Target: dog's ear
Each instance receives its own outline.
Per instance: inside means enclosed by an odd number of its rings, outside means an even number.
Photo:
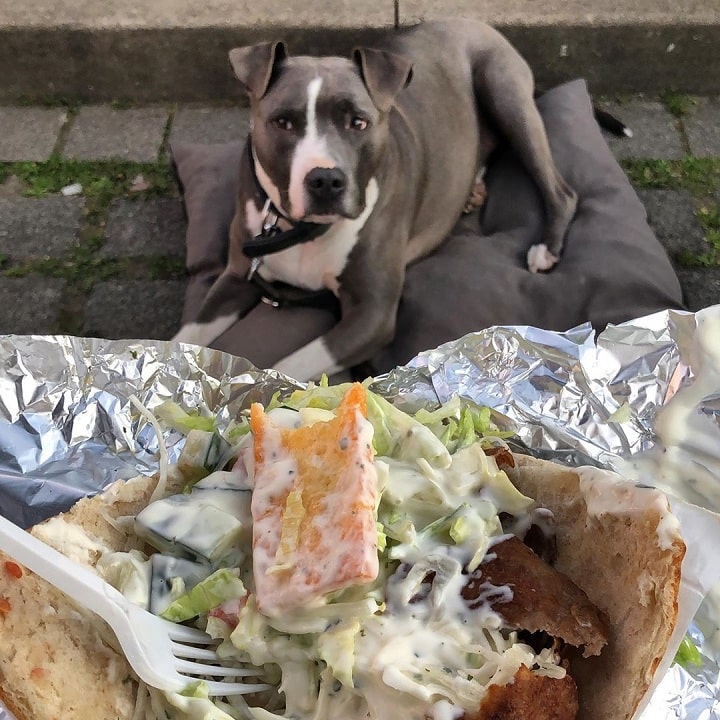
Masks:
[[[246,89],[252,99],[257,100],[263,97],[267,91],[273,77],[282,61],[288,56],[283,42],[267,42],[250,46],[232,49],[229,53],[229,60],[235,74]]]
[[[356,48],[353,52],[353,59],[360,70],[363,80],[376,107],[383,112],[387,112],[392,105],[397,94],[408,85],[412,77],[412,63],[401,55],[379,50],[364,48]]]

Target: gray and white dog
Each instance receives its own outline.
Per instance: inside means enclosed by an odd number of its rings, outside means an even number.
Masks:
[[[278,362],[275,368],[301,381],[333,373],[365,361],[392,339],[407,265],[433,251],[451,231],[476,183],[498,132],[510,142],[539,189],[546,210],[543,241],[528,250],[529,271],[549,271],[558,260],[578,200],[553,163],[545,129],[533,99],[534,83],[530,68],[511,45],[495,30],[480,22],[450,21],[420,25],[394,36],[377,47],[356,49],[351,58],[288,56],[282,43],[265,43],[230,51],[231,66],[251,98],[252,128],[240,170],[240,193],[231,231],[227,266],[210,290],[194,322],[184,325],[175,340],[208,345],[256,304],[259,284],[270,295],[297,290],[311,299],[332,292],[339,303],[339,321],[327,333]]]

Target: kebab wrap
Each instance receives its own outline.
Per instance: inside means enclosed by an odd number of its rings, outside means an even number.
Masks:
[[[572,469],[511,453],[486,411],[452,402],[435,411],[407,415],[358,384],[298,391],[263,408],[257,404],[226,433],[191,430],[179,462],[157,475],[119,483],[32,529],[36,536],[104,577],[135,602],[171,620],[200,626],[222,640],[219,650],[228,663],[257,666],[274,689],[236,698],[209,698],[202,677],[178,695],[145,686],[133,674],[108,627],[8,557],[0,556],[0,696],[19,720],[207,718],[261,720],[432,719],[503,720],[630,720],[643,700],[675,626],[684,544],[664,494],[589,468]]]

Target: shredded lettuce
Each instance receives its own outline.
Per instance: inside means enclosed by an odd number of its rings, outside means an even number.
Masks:
[[[188,684],[179,694],[185,697],[191,697],[205,699],[209,699],[209,688],[206,682],[201,680],[199,680]]]
[[[386,537],[401,543],[414,543],[416,536],[416,531],[412,520],[408,514],[397,509],[393,508],[385,519],[383,523],[384,532]]]
[[[378,552],[382,554],[385,550],[387,545],[387,537],[382,523],[378,521],[376,524],[377,526],[377,538]]]
[[[384,608],[373,597],[366,597],[358,600],[338,601],[316,606],[309,606],[297,609],[293,612],[286,615],[268,620],[271,627],[278,631],[292,635],[301,634],[307,635],[324,632],[341,622],[370,617]]]
[[[356,638],[360,631],[360,620],[354,619],[338,625],[319,636],[318,641],[318,648],[320,657],[330,669],[334,678],[341,682],[345,687],[354,688],[353,674],[355,646]]]
[[[165,698],[170,706],[179,710],[183,713],[182,717],[188,720],[236,720],[242,716],[226,704],[209,698],[209,690],[206,682],[200,680],[189,684],[181,693],[165,693]]]
[[[97,563],[96,568],[102,577],[131,601],[144,609],[148,608],[150,589],[151,570],[150,562],[144,554],[137,550],[131,550],[127,552],[115,552],[102,555]]]
[[[463,403],[458,396],[454,396],[451,400],[443,404],[437,409],[433,411],[422,409],[414,414],[415,419],[430,428],[448,449],[452,453],[475,442],[479,438],[486,436],[505,438],[512,436],[511,432],[500,431],[492,421],[492,413],[489,407],[484,406],[480,407],[467,403]]]
[[[167,426],[186,434],[191,430],[202,430],[206,432],[213,432],[215,429],[215,418],[203,416],[189,413],[174,401],[167,400],[157,407],[154,411],[156,417],[163,421]]]
[[[350,382],[332,386],[324,385],[310,385],[307,389],[294,391],[289,397],[281,401],[277,400],[278,404],[297,410],[304,408],[315,408],[327,410],[333,410],[337,408],[346,392],[351,386]],[[269,406],[266,412],[273,408]]]
[[[686,634],[683,639],[674,658],[674,663],[679,665],[687,670],[691,666],[698,666],[702,664],[702,656],[698,648],[690,636]]]
[[[246,597],[247,592],[243,583],[232,571],[226,568],[221,568],[187,592],[176,599],[161,613],[162,618],[175,622],[181,622],[200,615],[206,615],[209,611],[230,599]]]
[[[223,434],[226,440],[232,445],[236,445],[244,437],[250,433],[250,424],[246,417],[242,416],[237,419],[232,421]]]
[[[419,458],[426,460],[432,467],[445,468],[451,464],[451,457],[446,447],[430,429],[411,416],[401,411],[379,395],[368,393],[368,419],[372,423],[374,431],[373,442],[378,455],[391,457],[401,460],[410,460],[415,461]]]
[[[293,489],[288,494],[282,519],[282,528],[279,546],[274,559],[275,563],[267,572],[282,572],[294,566],[294,558],[298,546],[301,523],[306,514],[302,499],[302,493],[300,489]]]
[[[473,521],[478,515],[474,513],[475,517],[471,518],[472,508],[465,502],[452,512],[442,517],[423,528],[418,534],[418,543],[430,539],[434,544],[441,543],[446,545],[453,543],[457,545],[463,543],[472,532]]]

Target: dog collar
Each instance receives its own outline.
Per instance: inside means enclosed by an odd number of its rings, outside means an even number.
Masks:
[[[282,231],[277,224],[281,216],[268,197],[265,203],[261,232],[253,237],[246,239],[243,245],[243,252],[247,257],[254,258],[279,252],[295,245],[311,241],[328,231],[329,225],[316,223],[302,222],[292,223],[291,229]]]
[[[329,225],[302,221],[294,222],[276,208],[260,183],[255,169],[256,155],[248,137],[249,157],[252,174],[260,194],[265,200],[261,230],[259,234],[246,240],[243,244],[243,252],[247,257],[256,258],[279,252],[293,246],[314,240],[329,229]],[[280,216],[291,225],[290,230],[281,230],[278,224]]]

